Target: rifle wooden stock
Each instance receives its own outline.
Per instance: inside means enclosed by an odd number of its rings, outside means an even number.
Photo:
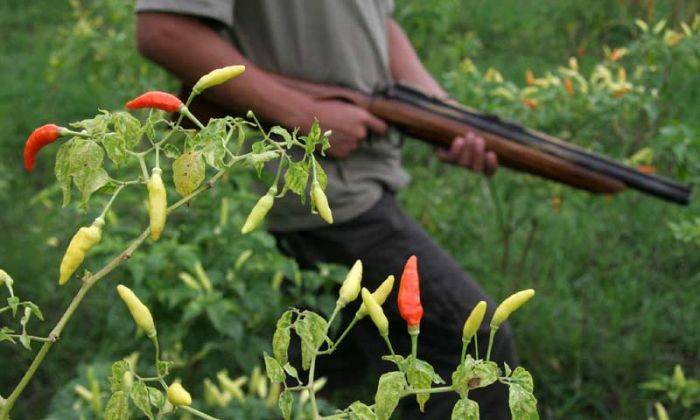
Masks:
[[[343,87],[317,84],[276,75],[271,75],[286,86],[318,100],[342,100],[361,107],[398,128],[407,135],[439,147],[448,148],[455,137],[471,130],[485,138],[486,149],[495,153],[501,165],[511,169],[535,175],[594,193],[614,194],[622,191],[628,186],[676,203],[688,204],[690,197],[690,188],[660,177],[642,173],[611,159],[593,154],[557,139],[489,115],[482,114],[450,101],[445,101],[427,96],[413,88],[403,85],[394,85],[381,92],[371,95]],[[224,114],[221,108],[203,98],[197,98],[190,108],[195,115],[201,116],[203,120]]]

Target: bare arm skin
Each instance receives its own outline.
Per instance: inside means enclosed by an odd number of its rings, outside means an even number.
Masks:
[[[389,53],[390,69],[394,80],[408,83],[418,87],[427,93],[442,98],[448,98],[447,94],[428,72],[420,61],[410,41],[400,26],[392,19],[387,19],[387,34],[389,45]],[[464,135],[455,138],[449,150],[438,150],[438,156],[441,160],[467,168],[475,172],[490,175],[494,173],[498,166],[497,157],[493,152],[486,152],[484,139],[472,132],[468,132]]]
[[[252,108],[264,120],[273,121],[290,128],[298,127],[306,133],[316,117],[324,130],[332,129],[330,156],[338,158],[345,157],[354,151],[367,135],[368,130],[384,134],[387,129],[387,124],[361,108],[338,101],[315,101],[286,87],[275,80],[247,59],[233,46],[208,26],[195,17],[167,13],[141,12],[137,18],[137,43],[140,54],[165,68],[185,83],[192,85],[204,74],[216,68],[234,64],[245,64],[246,72],[235,80],[205,92],[206,97],[232,112],[243,113]]]

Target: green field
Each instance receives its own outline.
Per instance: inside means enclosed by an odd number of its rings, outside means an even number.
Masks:
[[[641,389],[640,384],[681,364],[688,377],[700,377],[700,206],[696,200],[688,207],[675,206],[631,191],[615,197],[597,197],[501,170],[491,182],[439,163],[427,146],[408,141],[403,159],[414,181],[399,197],[408,210],[496,300],[522,288],[536,288],[538,297],[512,323],[522,363],[533,373],[542,418],[646,418],[653,415],[653,403],[661,400],[675,419],[700,414],[700,396],[688,408],[662,394]],[[471,106],[497,112],[623,160],[645,147],[653,150],[653,164],[661,172],[697,186],[700,175],[700,30],[672,47],[664,44],[663,33],[643,35],[633,21],[669,19],[668,27],[683,32],[679,22],[692,23],[699,8],[692,2],[598,1],[595,7],[581,1],[451,0],[398,0],[396,14],[431,71],[459,99]],[[79,418],[93,418],[88,406],[72,389],[92,374],[102,383],[105,404],[109,387],[106,378],[110,363],[137,351],[147,355],[149,347],[136,338],[124,308],[114,306],[113,286],[118,282],[137,285],[162,324],[162,340],[176,350],[169,355],[178,362],[176,375],[189,382],[196,403],[224,417],[277,418],[261,399],[250,395],[246,405],[235,401],[224,407],[205,402],[203,381],[225,368],[233,377],[249,373],[268,349],[276,318],[288,306],[303,302],[328,312],[334,301],[332,286],[343,277],[335,267],[320,275],[305,273],[303,286],[295,285],[283,295],[269,285],[275,272],[290,276],[299,271],[276,251],[271,237],[261,232],[241,239],[238,229],[254,202],[249,176],[240,176],[173,218],[178,231],[146,249],[93,291],[17,405],[14,418]],[[53,121],[65,123],[93,116],[98,108],[116,109],[145,87],[168,90],[175,82],[135,55],[131,11],[117,0],[102,0],[76,9],[64,0],[11,0],[0,3],[0,133],[0,267],[13,275],[17,294],[41,306],[46,322],[30,321],[37,334],[46,334],[73,294],[56,284],[57,267],[69,237],[89,218],[75,205],[63,208],[51,165],[57,149],[46,149],[36,170],[27,176],[21,164],[24,140],[34,127]],[[586,80],[599,64],[626,67],[629,80],[648,89],[626,95],[617,102],[595,89],[569,100],[556,85],[536,92],[540,107],[532,113],[518,99],[507,101],[491,94],[498,87],[523,95],[526,69],[541,78],[563,66],[575,55]],[[32,359],[30,352],[4,341],[0,345],[0,395],[6,397]],[[191,267],[200,260],[222,294],[214,303],[188,296],[177,275]],[[105,262],[141,230],[129,220],[145,216],[138,208],[115,215],[115,237],[100,245],[95,260]],[[629,48],[629,54],[619,63],[605,60],[604,46]],[[484,79],[492,66],[506,79],[500,84]],[[370,399],[374,389],[360,389],[351,398]],[[229,197],[225,224],[219,217],[223,197]],[[235,260],[248,251],[253,252],[246,263],[232,269]],[[464,59],[471,58],[479,73],[467,71]],[[0,313],[0,327],[11,321]]]

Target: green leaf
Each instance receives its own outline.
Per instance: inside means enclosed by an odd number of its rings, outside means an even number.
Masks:
[[[33,315],[35,316],[42,321],[44,320],[43,314],[42,313],[37,305],[32,302],[28,301],[27,302],[23,302],[23,305],[25,305],[25,307],[29,307]]]
[[[511,382],[516,383],[522,387],[526,390],[531,393],[534,391],[533,379],[531,375],[528,371],[521,367],[517,367],[512,373],[511,378]]]
[[[375,396],[375,409],[378,420],[388,420],[391,416],[401,398],[401,394],[407,386],[405,377],[402,372],[389,372],[384,374],[380,377],[378,387]]]
[[[200,152],[189,152],[183,154],[172,163],[173,179],[176,190],[182,197],[186,196],[193,192],[203,181],[205,177],[205,163]]]
[[[349,406],[350,412],[350,420],[376,420],[377,418],[376,414],[372,410],[369,406],[359,401],[355,401]]]
[[[309,311],[303,311],[297,320],[294,325],[297,333],[301,339],[302,343],[302,368],[308,371],[312,357],[324,341],[326,337],[327,323],[325,319],[316,313]]]
[[[206,127],[198,132],[193,139],[195,144],[203,144],[201,151],[204,158],[207,164],[217,169],[224,168],[224,159],[227,155],[225,142],[227,131],[226,119],[211,119]]]
[[[453,386],[458,393],[464,398],[469,390],[487,386],[495,382],[498,378],[500,374],[500,370],[495,362],[489,361],[475,360],[468,354],[463,363],[461,363],[452,375],[452,380]]]
[[[104,151],[96,142],[90,139],[78,138],[73,138],[61,146],[56,160],[55,173],[64,194],[64,206],[70,202],[71,180],[82,194],[84,207],[91,195],[106,184],[110,178],[102,167]]]
[[[8,334],[14,334],[14,330],[13,330],[8,327],[3,327],[1,328],[0,329],[0,342],[5,341],[9,341],[14,344],[16,343],[14,339]]]
[[[410,356],[407,360],[405,371],[408,382],[414,389],[430,389],[431,385],[434,381],[437,383],[445,383],[435,372],[433,367],[425,361],[411,357]],[[421,412],[424,412],[424,406],[430,396],[429,392],[428,393],[415,394]]]
[[[170,372],[171,366],[172,368],[173,362],[171,361],[167,361],[159,360],[156,367],[159,376],[167,376]]]
[[[135,382],[131,389],[130,395],[132,400],[137,407],[151,420],[153,420],[153,416],[152,411],[150,405],[150,399],[148,390],[144,383],[140,381]]]
[[[119,390],[121,391],[114,392],[110,398],[107,404],[104,415],[105,420],[128,420],[130,417],[128,400],[128,396],[124,393],[126,392]]]
[[[315,150],[316,145],[320,141],[321,132],[318,120],[315,119],[313,124],[309,133],[306,137],[306,142],[305,147],[307,154],[312,154]]]
[[[271,357],[266,353],[264,353],[264,358],[267,375],[271,382],[276,383],[280,383],[284,382],[286,376],[284,371],[282,367],[279,363],[275,358]]]
[[[540,418],[537,411],[537,401],[533,394],[518,384],[511,384],[509,388],[509,405],[513,420],[536,420]]]
[[[292,137],[288,131],[282,127],[278,126],[273,126],[269,131],[269,135],[274,134],[278,135],[283,138],[283,139],[285,143],[285,147],[290,148],[293,146]]]
[[[126,161],[127,157],[127,151],[126,144],[124,138],[116,133],[107,133],[101,142],[106,152],[109,159],[112,160],[117,167],[121,166]]]
[[[509,404],[512,416],[514,420],[536,420],[540,418],[537,411],[537,401],[533,394],[534,387],[532,377],[530,373],[521,367],[518,367],[513,371],[509,385]]]
[[[284,371],[290,376],[299,380],[298,373],[297,369],[289,363],[286,363],[283,367]]]
[[[461,398],[455,405],[452,412],[451,419],[454,420],[479,420],[479,408],[478,404],[474,401],[466,398]]]
[[[276,330],[273,336],[273,340],[272,344],[273,348],[273,354],[275,358],[281,365],[285,365],[288,360],[288,349],[290,342],[291,335],[290,331],[291,319],[294,311],[288,310],[278,319]]]
[[[285,173],[285,187],[301,197],[303,202],[306,195],[306,190],[308,182],[309,172],[309,168],[305,161],[299,162],[291,162]]]
[[[20,303],[20,299],[16,296],[12,296],[12,297],[7,298],[7,302],[11,309],[11,310],[13,317],[16,316],[17,310]]]
[[[112,394],[123,390],[122,382],[124,373],[130,370],[128,362],[125,360],[121,360],[112,364],[111,370],[111,374],[109,378],[109,381],[111,385]]]
[[[142,127],[140,120],[129,113],[124,111],[118,111],[111,114],[114,131],[121,137],[122,137],[127,148],[131,149],[139,143],[144,130]]]
[[[293,406],[293,396],[291,391],[285,390],[279,395],[278,405],[284,419],[287,420],[291,419],[291,415]]]
[[[31,350],[31,341],[26,331],[23,331],[21,335],[19,336],[19,340],[23,347],[28,350]]]
[[[166,400],[164,394],[158,389],[154,387],[147,387],[149,398],[150,403],[157,408],[161,409],[165,403]]]
[[[321,166],[316,159],[313,159],[313,163],[315,167],[316,171],[316,176],[321,188],[325,190],[325,189],[327,185],[327,176],[325,172]]]

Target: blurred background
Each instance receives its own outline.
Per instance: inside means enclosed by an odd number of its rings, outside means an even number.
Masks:
[[[502,170],[489,186],[484,179],[440,164],[427,146],[407,141],[404,157],[414,182],[400,197],[411,213],[497,300],[520,288],[537,288],[537,299],[512,322],[522,362],[533,374],[541,414],[548,418],[645,418],[653,415],[653,402],[660,401],[675,418],[691,418],[700,408],[700,351],[700,203],[684,208],[631,192],[614,197],[597,197]],[[583,1],[574,0],[397,0],[396,15],[429,69],[456,99],[470,106],[497,113],[640,167],[696,185],[700,177],[700,8],[696,1],[613,0]],[[260,379],[237,394],[222,377],[255,376],[272,335],[276,318],[289,305],[313,305],[329,312],[335,300],[332,290],[344,271],[328,266],[315,273],[300,272],[296,265],[279,254],[271,237],[262,231],[242,238],[238,230],[254,202],[250,174],[240,173],[172,218],[174,228],[157,243],[145,247],[92,292],[16,407],[15,418],[93,418],[108,396],[110,363],[138,351],[150,355],[147,340],[138,339],[122,305],[114,305],[114,283],[129,283],[153,310],[169,358],[201,406],[224,418],[277,418],[271,389]],[[57,287],[58,263],[73,232],[91,218],[76,207],[63,208],[51,163],[57,148],[46,148],[35,171],[27,176],[21,164],[23,142],[34,127],[48,122],[65,123],[93,116],[98,108],[119,109],[127,99],[147,88],[176,91],[178,84],[135,52],[133,2],[114,0],[5,0],[0,3],[0,187],[0,266],[15,278],[17,294],[40,305],[47,321],[32,320],[32,330],[46,335],[73,293]],[[94,253],[94,266],[120,251],[146,220],[142,209],[123,209],[109,214],[111,229]],[[0,345],[0,394],[7,395],[31,360],[33,353],[4,341]],[[182,276],[209,277],[215,291],[197,290],[181,281]],[[365,389],[352,390],[352,399],[371,399],[374,381]],[[78,384],[103,397],[87,401],[74,390]]]

